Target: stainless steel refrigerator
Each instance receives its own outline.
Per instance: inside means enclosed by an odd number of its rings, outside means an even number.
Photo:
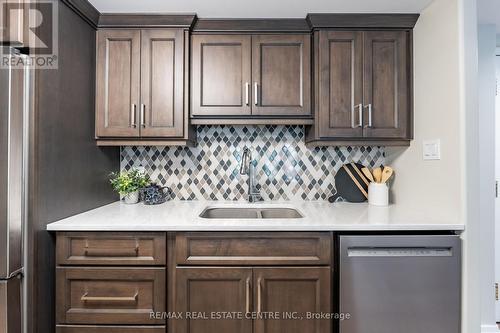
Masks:
[[[2,48],[1,53],[2,63],[0,67],[0,333],[22,333],[23,323],[23,233],[26,222],[26,204],[27,146],[27,127],[25,123],[28,106],[27,86],[29,70],[17,69],[13,64],[26,57],[13,48]]]

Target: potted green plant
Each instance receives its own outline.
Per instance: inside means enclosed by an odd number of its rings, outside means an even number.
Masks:
[[[150,180],[149,176],[143,173],[136,169],[131,170],[118,173],[112,173],[110,177],[110,182],[114,189],[116,191],[123,197],[123,201],[127,204],[134,204],[139,202],[139,191],[150,184]]]

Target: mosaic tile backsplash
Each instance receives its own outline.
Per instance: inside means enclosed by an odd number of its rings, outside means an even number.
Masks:
[[[325,200],[335,191],[334,177],[339,168],[345,163],[356,162],[372,167],[383,165],[385,158],[384,147],[332,147],[306,148],[304,141],[304,128],[300,126],[199,126],[197,130],[198,142],[197,147],[141,147],[129,146],[121,148],[121,170],[127,170],[138,167],[143,167],[153,180],[162,185],[170,187],[173,191],[175,200],[246,200],[247,182],[248,176],[239,174],[242,153],[245,146],[251,148],[253,161],[256,166],[256,177],[264,200]]]

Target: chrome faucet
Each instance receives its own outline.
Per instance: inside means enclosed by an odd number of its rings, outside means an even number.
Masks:
[[[256,183],[255,166],[253,163],[250,149],[246,146],[243,151],[240,169],[240,175],[249,175],[248,184],[248,201],[252,203],[254,202],[261,201],[262,199],[260,192],[256,187]]]

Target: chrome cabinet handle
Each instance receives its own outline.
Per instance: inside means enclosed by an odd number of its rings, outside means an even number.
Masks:
[[[139,241],[136,239],[135,247],[126,248],[128,247],[115,248],[95,247],[90,246],[88,238],[85,241],[84,256],[89,257],[138,257],[140,248]]]
[[[145,104],[141,104],[141,110],[140,119],[141,125],[142,127],[146,127],[145,118]]]
[[[246,309],[245,307],[246,314],[249,314],[251,312],[250,309],[250,292],[251,294],[250,278],[247,278],[246,283]]]
[[[371,103],[367,105],[369,106],[365,106],[368,108],[368,125],[365,126],[365,128],[371,128],[373,126],[372,121],[372,104]]]
[[[84,255],[87,257],[135,257],[139,256],[139,248],[138,246],[134,248],[109,249],[105,248],[86,248],[84,251]]]
[[[136,304],[138,297],[138,292],[136,292],[134,296],[128,297],[121,297],[109,296],[111,297],[103,296],[96,297],[90,296],[88,296],[88,292],[87,292],[82,296],[81,297],[81,301],[84,302],[91,302],[112,303],[126,303],[135,302]]]
[[[245,103],[248,107],[249,103],[249,96],[250,92],[249,91],[250,87],[250,83],[248,82],[246,82],[245,85]]]
[[[136,121],[136,104],[131,104],[131,121],[130,125],[133,129],[134,128],[137,126]]]
[[[355,106],[354,105],[351,111],[351,124],[352,128],[356,128],[364,126],[363,125],[363,104],[359,104]],[[355,111],[356,107],[358,108],[358,113],[359,121],[356,125],[355,120]]]
[[[258,105],[258,84],[256,81],[254,84],[254,104],[257,105]]]
[[[259,278],[257,284],[258,282],[257,303],[257,313],[261,313],[262,311],[262,278]]]

